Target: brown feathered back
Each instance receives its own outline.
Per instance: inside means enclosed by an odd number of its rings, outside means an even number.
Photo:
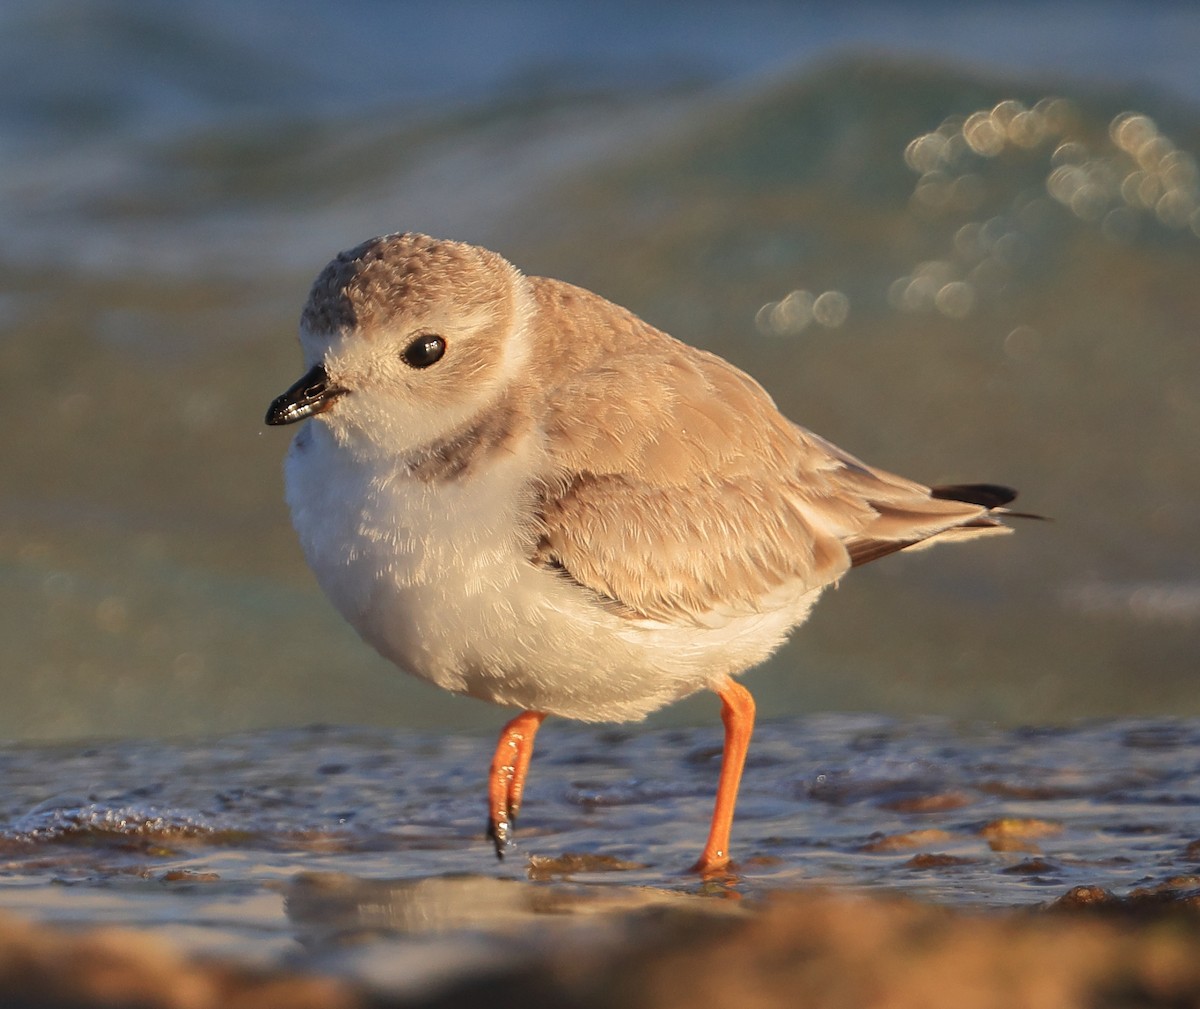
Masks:
[[[541,537],[534,560],[562,571],[634,617],[673,622],[710,623],[717,618],[769,609],[780,593],[799,594],[834,583],[849,567],[952,533],[957,537],[1006,531],[984,502],[938,495],[927,487],[870,467],[783,417],[758,383],[722,359],[683,344],[591,293],[551,279],[531,279],[536,302],[534,371],[539,358],[554,361],[562,382],[550,383],[548,368],[543,374],[544,417],[555,470],[547,480],[540,511]]]

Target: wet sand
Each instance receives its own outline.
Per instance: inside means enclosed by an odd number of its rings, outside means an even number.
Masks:
[[[1054,1007],[1174,1007],[1200,1004],[1200,916],[1196,915],[1199,879],[1193,877],[1168,890],[1117,899],[1097,889],[1076,888],[1040,910],[964,912],[895,897],[815,890],[782,892],[747,907],[713,898],[684,901],[629,894],[602,907],[530,884],[516,884],[507,898],[508,926],[517,934],[532,926],[539,942],[518,941],[512,955],[389,992],[310,973],[255,969],[184,957],[171,944],[144,932],[105,928],[74,934],[8,918],[0,919],[0,989],[4,1006],[271,1009],[275,1007],[528,1007],[695,1009],[706,1007],[886,1007],[922,1009],[1016,1006]],[[425,912],[446,896],[450,922],[476,900],[495,911],[494,880],[425,880]],[[303,886],[338,889],[338,882],[309,880]],[[383,895],[360,886],[357,898]]]

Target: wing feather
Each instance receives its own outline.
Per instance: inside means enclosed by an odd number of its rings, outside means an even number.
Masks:
[[[534,561],[559,570],[634,618],[703,624],[775,608],[782,595],[793,598],[836,581],[853,564],[909,547],[952,528],[973,524],[999,527],[981,504],[931,497],[930,488],[870,467],[783,417],[761,385],[722,359],[679,342],[599,297],[554,281],[535,280],[539,333],[546,354],[570,363],[565,380],[545,384],[546,441],[554,472],[544,483],[538,518],[540,537]]]

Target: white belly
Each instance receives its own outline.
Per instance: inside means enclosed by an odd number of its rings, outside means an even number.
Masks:
[[[445,481],[423,482],[397,470],[380,471],[357,461],[335,444],[322,423],[309,421],[293,443],[285,468],[288,501],[304,551],[319,583],[341,613],[376,650],[403,669],[445,689],[505,705],[588,721],[630,721],[762,661],[780,644],[789,629],[804,618],[820,590],[780,600],[767,612],[732,618],[715,627],[630,620],[611,611],[573,581],[529,563],[532,541],[526,476],[533,470],[532,443],[520,454],[490,460],[487,468]]]

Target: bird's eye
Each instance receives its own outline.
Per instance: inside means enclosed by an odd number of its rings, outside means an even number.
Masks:
[[[443,357],[446,349],[446,343],[442,337],[432,334],[426,334],[418,337],[409,344],[402,353],[402,357],[406,364],[417,369],[424,369],[434,364]]]

